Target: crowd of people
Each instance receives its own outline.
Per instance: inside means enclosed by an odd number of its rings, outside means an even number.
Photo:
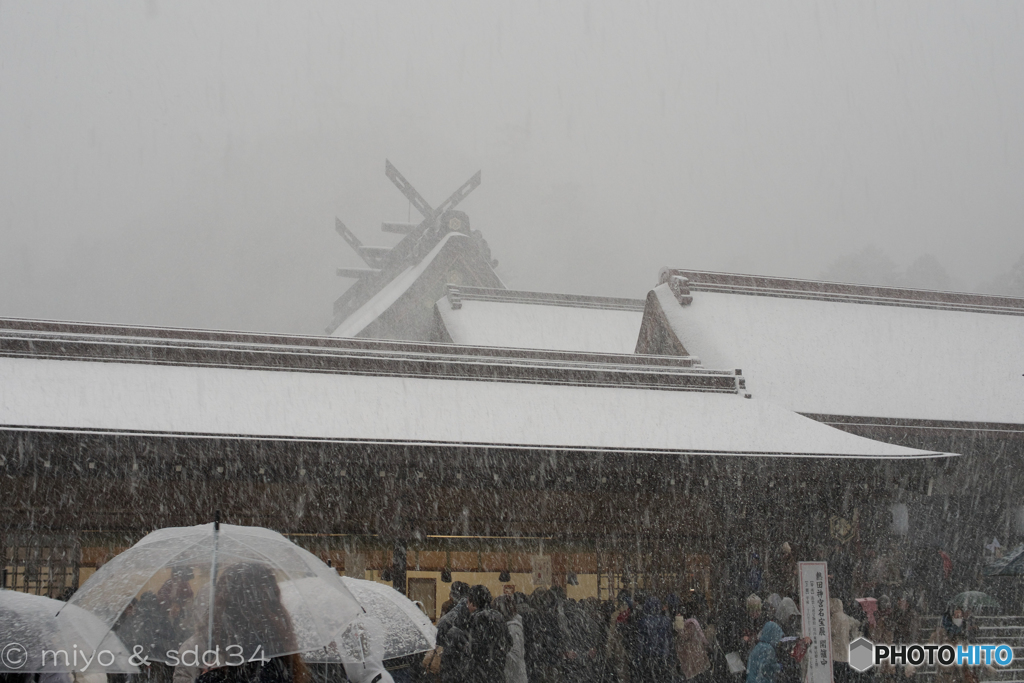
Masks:
[[[206,591],[193,595],[191,570],[178,568],[158,591],[145,593],[128,605],[114,630],[132,644],[164,640],[186,650],[206,642],[233,643],[247,652],[259,648],[286,654],[237,667],[146,666],[142,674],[99,676],[94,680],[66,674],[26,680],[7,674],[1,683],[314,683],[345,678],[355,683],[406,683],[801,683],[806,679],[809,639],[803,638],[795,556],[785,543],[780,562],[765,568],[753,560],[744,574],[733,575],[742,588],[708,601],[698,588],[681,594],[622,590],[611,600],[569,598],[562,587],[537,588],[529,595],[517,591],[494,598],[486,586],[454,582],[437,622],[437,648],[411,665],[388,672],[382,661],[345,666],[342,671],[306,666],[273,572],[259,564],[240,563],[226,567],[217,579],[212,621]],[[831,639],[834,683],[903,683],[916,672],[909,666],[882,666],[865,675],[854,672],[849,665],[849,644],[862,635],[877,643],[917,643],[925,639],[919,614],[928,608],[926,593],[907,588],[891,597],[883,583],[857,584],[855,588],[875,594],[852,598],[847,563],[829,561]],[[962,644],[974,640],[978,634],[970,613],[950,604],[930,637],[932,643]],[[978,683],[970,667],[940,668],[936,683]],[[245,624],[262,624],[256,631]]]
[[[493,598],[486,586],[454,582],[438,623],[438,651],[429,654],[414,676],[446,683],[583,683],[587,681],[619,681],[623,683],[664,682],[675,680],[711,680],[713,648],[700,622],[707,619],[707,604],[702,598],[690,596],[685,601],[669,594],[663,602],[658,597],[621,593],[617,601],[601,601],[596,598],[569,600],[561,587],[537,588],[530,596],[520,593]]]
[[[570,599],[560,587],[538,588],[530,596],[520,592],[493,598],[485,586],[454,582],[438,622],[438,649],[408,673],[413,681],[432,683],[581,683],[589,681],[608,683],[800,683],[806,679],[809,639],[803,638],[794,559],[789,570],[759,573],[754,578],[762,589],[771,585],[778,593],[736,592],[733,597],[718,596],[711,607],[699,590],[683,595],[621,591],[614,600]],[[976,633],[970,614],[950,605],[934,632],[923,634],[920,615],[927,609],[925,594],[908,589],[890,595],[873,589],[871,597],[854,598],[842,587],[845,577],[829,574],[838,589],[829,602],[834,683],[866,683],[870,677],[881,683],[897,683],[916,674],[912,666],[886,667],[861,675],[849,667],[849,643],[862,635],[878,643],[964,643]],[[941,669],[936,683],[975,683],[970,670],[964,666]]]

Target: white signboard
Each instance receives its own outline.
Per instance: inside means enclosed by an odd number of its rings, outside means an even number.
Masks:
[[[800,562],[799,567],[802,626],[803,636],[811,641],[806,655],[807,667],[806,683],[833,683],[830,610],[827,566],[825,562]]]
[[[551,585],[552,569],[552,560],[550,556],[543,556],[539,555],[531,557],[532,571],[532,584],[536,587]]]

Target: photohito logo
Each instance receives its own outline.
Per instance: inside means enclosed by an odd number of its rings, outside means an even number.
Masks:
[[[862,673],[879,664],[888,663],[895,665],[909,664],[914,666],[939,664],[943,666],[960,665],[993,665],[1005,667],[1013,663],[1013,648],[1006,644],[993,644],[975,645],[927,644],[895,645],[875,644],[863,637],[851,642],[849,646],[849,664],[854,670]]]
[[[25,666],[28,660],[28,652],[26,648],[18,643],[9,643],[0,650],[0,662],[6,667],[12,670],[18,670]]]

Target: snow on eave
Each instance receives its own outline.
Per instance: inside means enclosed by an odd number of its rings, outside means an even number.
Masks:
[[[0,357],[0,425],[1,429],[301,440],[543,450],[550,449],[602,452],[900,460],[941,457],[951,454],[907,448],[867,439],[825,425],[763,401],[745,399],[733,394],[652,390],[637,388],[516,383],[210,367]]]

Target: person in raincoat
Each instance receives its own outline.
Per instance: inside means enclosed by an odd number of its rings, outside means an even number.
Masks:
[[[491,607],[491,595],[486,586],[476,585],[471,587],[467,601],[467,607],[471,615],[469,633],[472,662],[469,680],[473,683],[505,683],[505,665],[507,654],[512,648],[512,638],[503,616]]]
[[[830,599],[831,637],[833,664],[833,675],[834,683],[849,683],[853,675],[849,665],[849,646],[850,642],[859,638],[861,634],[859,622],[844,612],[843,603],[838,597]],[[903,643],[909,643],[914,641],[905,640],[894,642]]]
[[[778,683],[799,683],[804,677],[803,659],[806,652],[807,643],[800,640],[789,640],[785,646],[777,648],[777,655],[781,669],[776,679]],[[776,610],[774,622],[782,628],[784,636],[788,638],[796,638],[800,636],[802,626],[800,613],[791,597],[786,597],[781,600]]]
[[[523,619],[518,613],[515,597],[507,595],[503,595],[494,600],[494,608],[505,618],[508,629],[512,639],[512,646],[506,656],[505,669],[505,677],[506,683],[527,683],[527,673],[525,659],[525,645]]]
[[[676,645],[675,652],[678,662],[680,671],[688,681],[701,676],[709,670],[711,665],[708,653],[710,646],[699,623],[696,618],[687,618],[680,612],[675,618],[673,626],[676,633]]]
[[[637,633],[637,647],[640,658],[642,680],[652,683],[659,683],[668,680],[672,653],[672,621],[662,613],[660,601],[654,596],[647,598],[643,605],[643,615],[639,621]]]
[[[768,621],[760,631],[757,645],[752,649],[746,665],[747,669],[746,683],[774,683],[781,668],[776,653],[776,648],[783,636],[783,630],[775,621]]]
[[[781,626],[785,635],[791,637],[799,635],[801,628],[801,615],[792,598],[786,597],[781,600],[775,612],[775,617],[773,620]]]
[[[756,594],[752,594],[745,599],[746,609],[740,629],[743,646],[740,652],[746,658],[757,643],[760,632],[766,622],[762,610],[762,601]]]

